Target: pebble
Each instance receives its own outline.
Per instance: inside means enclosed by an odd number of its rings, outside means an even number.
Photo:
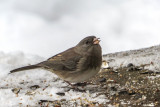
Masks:
[[[128,67],[132,67],[135,66],[131,63],[130,63],[126,66]]]
[[[61,92],[57,92],[59,93],[55,93],[60,96],[65,96],[65,93]]]
[[[28,91],[27,92],[25,95],[32,95],[36,94],[36,92]]]
[[[129,71],[134,71],[134,67],[130,67],[126,70]]]
[[[117,91],[117,88],[113,86],[114,87],[111,87],[112,92],[113,91]]]
[[[40,88],[40,86],[38,85],[37,85],[30,86],[30,89],[35,90],[38,88]]]
[[[106,82],[106,78],[103,78],[99,79],[99,83],[100,82],[103,83],[101,82]]]
[[[127,90],[120,90],[122,91],[119,92],[117,93],[121,95],[128,94]]]
[[[75,86],[86,86],[88,84],[85,82],[83,83],[77,83],[73,85]]]
[[[12,92],[16,94],[18,94],[19,93],[21,88],[15,88],[11,90],[13,91]]]

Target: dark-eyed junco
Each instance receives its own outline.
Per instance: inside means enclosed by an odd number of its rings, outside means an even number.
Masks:
[[[82,82],[86,80],[87,80],[93,76],[98,73],[101,67],[102,61],[102,54],[101,47],[99,44],[100,40],[94,36],[88,36],[80,41],[76,46],[69,49],[52,57],[47,60],[34,65],[27,66],[15,69],[9,72],[12,73],[31,69],[42,68],[48,70],[57,75],[62,79],[69,82]]]

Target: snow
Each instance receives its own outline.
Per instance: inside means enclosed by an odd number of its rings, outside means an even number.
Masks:
[[[151,48],[146,48],[143,47],[158,45],[160,42],[160,2],[159,0],[117,0],[116,1],[110,0],[85,0],[77,1],[71,0],[67,1],[61,0],[29,0],[25,1],[19,0],[0,0],[0,80],[0,106],[28,106],[26,105],[37,106],[39,100],[54,100],[63,99],[72,100],[76,99],[80,102],[79,98],[85,102],[90,101],[97,101],[100,103],[104,103],[108,101],[103,95],[101,96],[95,97],[97,93],[92,94],[88,91],[84,93],[79,92],[75,92],[72,90],[65,92],[65,96],[60,96],[55,93],[60,92],[64,92],[68,84],[61,80],[54,74],[44,70],[39,69],[27,71],[12,74],[8,75],[9,71],[15,68],[23,66],[37,63],[66,49],[74,46],[83,38],[89,35],[95,35],[101,38],[101,44],[104,54],[108,53],[117,52],[119,53],[105,55],[104,58],[108,64],[103,65],[102,68],[112,67],[116,68],[120,67],[124,67],[131,63],[137,66],[145,64],[145,69],[156,71],[160,71],[160,46],[156,46]],[[22,88],[18,94],[18,96],[11,91],[15,88]],[[39,84],[40,88],[33,90],[28,87]],[[126,51],[124,50],[139,49],[137,48],[144,48],[140,50]],[[158,76],[154,77],[147,77],[152,79],[160,77]],[[27,93],[32,95],[25,94]]]
[[[64,50],[76,45],[81,39],[87,36],[91,35],[95,35],[101,38],[101,44],[103,48],[103,54],[116,52],[147,47],[157,45],[160,43],[160,5],[160,0],[120,0],[82,0],[78,1],[72,0],[67,1],[63,0],[26,0],[0,0],[0,51],[6,52],[17,51],[22,51],[26,53],[34,54],[42,56],[47,58]]]
[[[36,63],[41,61],[45,59],[36,55],[25,54],[21,52],[10,53],[6,53],[0,52],[0,79],[1,77],[0,86],[0,102],[1,102],[0,106],[8,107],[11,106],[28,106],[26,105],[33,106],[38,106],[38,102],[41,100],[48,100],[50,101],[63,99],[70,100],[74,100],[76,99],[80,104],[80,99],[84,102],[82,103],[87,103],[90,101],[98,101],[100,104],[108,101],[103,94],[97,97],[96,96],[97,93],[90,94],[89,90],[84,93],[71,90],[67,92],[66,93],[65,90],[66,89],[62,87],[66,87],[69,85],[68,84],[60,79],[54,74],[48,71],[42,70],[43,69],[38,69],[26,71],[10,74],[9,75],[9,71],[15,68],[22,66]],[[18,92],[18,96],[14,93],[11,90],[16,88],[21,88],[19,94]],[[28,88],[34,85],[38,85],[41,87],[35,90]],[[55,93],[59,93],[58,92],[65,92],[65,93],[65,96],[60,96]]]
[[[150,70],[156,71],[160,71],[160,45],[156,46],[154,46],[149,48],[145,48],[137,50],[133,50],[129,51],[119,52],[112,54],[108,54],[103,56],[103,59],[107,61],[108,62],[110,67],[115,67],[113,68],[121,67],[125,67],[130,63],[134,64],[136,66],[140,66],[145,65],[144,68]]]
[[[33,106],[38,106],[38,102],[41,100],[48,100],[50,101],[64,99],[68,100],[74,103],[75,98],[77,103],[82,103],[80,102],[87,103],[93,101],[98,101],[99,103],[100,104],[105,103],[109,101],[104,95],[97,96],[98,92],[96,93],[90,93],[90,91],[82,92],[72,91],[74,90],[64,91],[67,89],[63,87],[68,87],[67,83],[60,79],[54,74],[50,72],[40,69],[38,69],[26,71],[10,74],[8,74],[10,70],[21,66],[33,64],[45,60],[45,58],[36,55],[26,54],[21,52],[17,52],[9,53],[0,52],[0,79],[1,77],[0,86],[0,98],[1,106],[28,106],[26,105]],[[120,67],[124,67],[128,65],[126,64],[132,63],[137,66],[144,64],[149,64],[145,69],[148,69],[156,71],[160,69],[159,62],[160,56],[159,52],[160,50],[160,46],[154,46],[154,47],[137,50],[128,51],[110,54],[104,55],[103,59],[107,60],[108,64],[110,64],[106,66],[117,68]],[[12,89],[20,89],[20,91],[17,96],[14,92],[12,92]],[[39,85],[40,88],[35,89],[31,89],[30,87],[35,85]],[[66,96],[60,96],[55,93],[59,93],[60,92],[64,92]],[[151,77],[148,78],[153,79],[157,77],[151,78],[153,77]],[[86,89],[89,87],[91,86],[87,86]],[[150,64],[151,62],[154,64]]]

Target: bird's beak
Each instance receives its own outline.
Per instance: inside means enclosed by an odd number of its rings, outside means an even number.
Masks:
[[[93,44],[96,44],[94,45],[99,44],[100,40],[99,39],[101,38],[94,38],[93,40]]]

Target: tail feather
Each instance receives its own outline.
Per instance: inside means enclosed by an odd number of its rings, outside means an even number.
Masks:
[[[21,71],[33,69],[40,68],[40,66],[34,65],[29,65],[31,66],[26,66],[12,70],[11,69],[10,73],[13,73]]]

